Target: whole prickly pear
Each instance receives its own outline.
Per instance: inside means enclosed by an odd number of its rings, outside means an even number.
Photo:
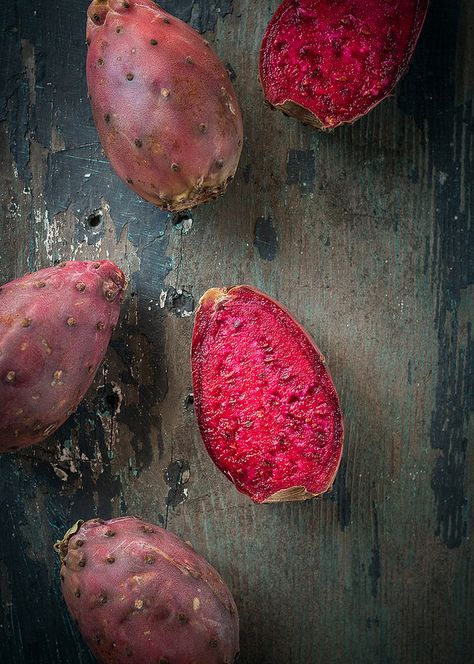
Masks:
[[[0,287],[0,452],[11,451],[40,442],[54,432],[73,412],[89,387],[104,356],[113,330],[117,322],[126,280],[121,270],[111,261],[82,262],[71,261],[27,275]]]
[[[351,123],[366,114],[389,95],[406,70],[416,45],[428,8],[429,0],[283,0],[271,20],[263,38],[260,59],[260,77],[266,99],[270,105],[304,122],[323,130],[329,130],[343,124]]]
[[[196,316],[192,346],[192,367],[196,415],[203,439],[210,456],[219,468],[235,485],[237,489],[258,503],[306,500],[328,491],[331,487],[340,464],[343,448],[343,419],[336,390],[320,352],[310,337],[285,309],[265,294],[249,286],[238,286],[228,289],[209,289],[202,298]]]
[[[183,541],[168,531],[134,517],[124,517],[106,521],[99,519],[77,523],[55,547],[61,558],[61,582],[64,599],[86,642],[99,662],[105,664],[234,664],[239,650],[239,618],[232,595],[214,568]]]
[[[163,209],[177,211],[192,207],[223,194],[236,171],[242,148],[242,120],[239,107],[228,73],[207,42],[187,24],[163,10],[151,0],[93,0],[88,10],[87,39],[89,46],[87,61],[87,82],[96,126],[105,152],[117,174],[139,195]]]

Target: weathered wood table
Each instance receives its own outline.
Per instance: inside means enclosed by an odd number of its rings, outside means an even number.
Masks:
[[[474,661],[472,532],[474,467],[472,416],[473,169],[474,5],[468,0],[434,1],[410,71],[392,98],[354,126],[325,136],[265,107],[257,79],[258,48],[264,28],[278,0],[163,0],[162,5],[203,31],[232,70],[244,114],[246,137],[239,174],[225,198],[174,219],[133,195],[113,174],[98,143],[86,94],[84,23],[87,0],[19,0],[1,3],[0,135],[1,181],[0,282],[63,259],[112,257],[128,274],[130,285],[121,320],[105,362],[83,405],[46,445],[0,458],[0,664],[86,664],[92,661],[64,610],[52,542],[76,519],[134,513],[160,523],[189,540],[220,570],[234,592],[242,618],[242,664],[466,664]],[[203,448],[194,418],[189,358],[194,306],[208,286],[252,283],[283,302],[309,330],[325,354],[344,406],[347,433],[344,460],[333,490],[326,498],[300,504],[256,506],[243,496],[216,470]]]

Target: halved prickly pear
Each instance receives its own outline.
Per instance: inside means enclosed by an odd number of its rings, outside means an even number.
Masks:
[[[0,287],[0,452],[10,451],[40,442],[54,432],[74,411],[92,382],[98,368],[104,358],[111,335],[119,317],[120,307],[126,283],[122,271],[111,261],[71,261],[24,276]]]
[[[357,120],[388,96],[407,68],[421,31],[430,0],[283,0],[270,22],[263,39],[260,58],[260,77],[266,99],[271,105],[304,122],[324,130]]]
[[[208,452],[217,466],[239,489],[258,503],[303,500],[325,493],[331,486],[340,462],[343,446],[343,420],[336,391],[319,350],[301,326],[276,302],[263,293],[249,286],[238,286],[230,289],[210,289],[202,298],[196,316],[192,347],[192,363],[195,409],[200,430]]]
[[[104,521],[97,519],[76,524],[55,547],[61,558],[61,586],[66,605],[98,662],[105,664],[235,664],[239,648],[239,618],[233,597],[216,570],[186,543],[168,531],[134,517],[125,517]]]
[[[187,24],[163,10],[151,0],[93,0],[88,10],[87,39],[89,46],[87,61],[87,79],[95,123],[105,152],[117,174],[139,195],[163,209],[177,211],[192,207],[223,194],[236,171],[242,148],[243,129],[240,109],[227,71],[207,42]]]

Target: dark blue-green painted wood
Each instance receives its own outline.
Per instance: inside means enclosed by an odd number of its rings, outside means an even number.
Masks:
[[[0,457],[0,663],[5,664],[91,664],[91,659],[64,610],[52,544],[76,519],[133,513],[166,526],[189,541],[221,571],[235,595],[241,618],[242,664],[467,664],[474,661],[474,580],[472,554],[474,462],[473,443],[473,180],[474,5],[468,0],[434,0],[410,70],[391,98],[353,126],[324,136],[265,107],[257,80],[258,44],[278,0],[168,0],[161,5],[203,30],[230,69],[244,112],[246,137],[239,175],[224,198],[174,219],[139,199],[116,178],[101,151],[88,104],[84,69],[86,0],[72,2],[15,0],[1,5],[0,132],[0,283],[61,259],[111,257],[126,271],[131,281],[121,320],[105,363],[84,403],[59,433],[44,446]],[[333,491],[322,499],[300,504],[256,506],[240,495],[214,467],[203,449],[194,419],[189,362],[193,307],[207,287],[250,282],[280,300],[305,325],[325,354],[344,407],[347,434],[344,458]]]

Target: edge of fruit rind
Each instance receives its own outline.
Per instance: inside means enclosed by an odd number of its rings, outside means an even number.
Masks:
[[[208,289],[202,296],[199,301],[199,307],[205,307],[210,305],[214,305],[214,306],[227,297],[230,290],[233,289],[225,288],[221,288],[213,287],[215,288]]]
[[[84,520],[78,520],[65,534],[62,540],[58,540],[53,546],[54,550],[58,553],[62,562],[67,554],[68,548],[69,539],[76,534],[84,523]]]
[[[315,498],[323,494],[320,493],[314,494],[309,492],[302,486],[296,486],[285,489],[283,489],[271,495],[262,502],[265,504],[269,503],[292,502],[304,501]]]

